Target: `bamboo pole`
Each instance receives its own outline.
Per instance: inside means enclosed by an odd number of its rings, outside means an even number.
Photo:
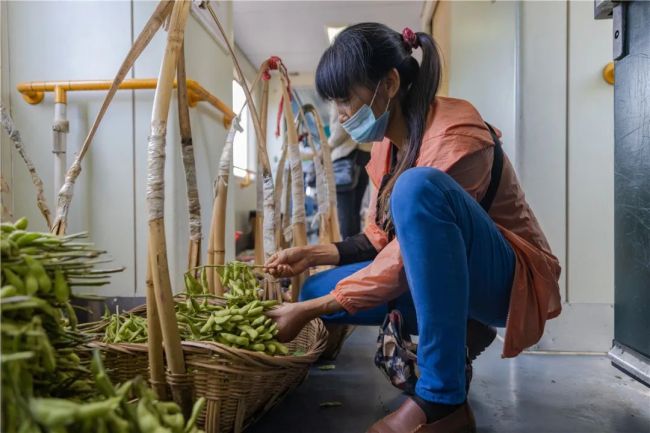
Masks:
[[[291,208],[292,202],[291,198],[292,194],[291,181],[292,173],[290,169],[286,169],[283,173],[283,186],[284,184],[282,205],[281,224],[282,230],[280,239],[278,244],[278,248],[283,249],[288,248],[291,244],[293,240],[293,234],[291,220]]]
[[[286,125],[288,151],[288,155],[291,173],[292,207],[293,245],[298,247],[307,245],[307,240],[305,218],[304,186],[302,164],[300,155],[299,142],[291,102],[292,100],[289,91],[289,82],[286,70],[282,68],[280,76],[282,81],[283,103],[284,114]],[[302,285],[308,276],[310,271],[308,271],[292,278],[291,300],[296,301]]]
[[[258,175],[256,179],[256,207],[255,230],[255,263],[259,265],[264,263],[265,256],[264,253],[263,232],[264,228],[264,198],[263,181],[262,176]],[[268,113],[269,81],[265,79],[262,83],[262,94],[260,106],[261,113],[260,117],[262,130],[262,134],[267,137]],[[257,161],[258,174],[260,171],[261,164],[259,155],[258,153]],[[277,181],[277,171],[276,173],[276,183]]]
[[[213,214],[210,235],[210,245],[208,263],[213,266],[225,264],[225,235],[228,186],[230,171],[232,167],[233,149],[233,144],[236,133],[243,131],[239,123],[239,118],[235,117],[228,133],[224,147],[221,154],[219,166],[214,188],[215,194],[213,206]],[[215,266],[208,270],[208,283],[210,292],[220,296],[225,292],[222,286]]]
[[[81,163],[110,104],[120,84],[139,56],[159,29],[171,10],[172,3],[166,0],[162,0],[157,7],[129,51],[118,71],[87,136],[80,150],[65,176],[65,182],[59,193],[55,220],[52,226],[52,231],[60,235],[65,233],[69,207],[72,199],[74,184],[81,171]]]
[[[275,252],[275,244],[274,240],[275,232],[273,223],[274,219],[274,202],[273,181],[270,164],[266,147],[266,140],[255,105],[248,87],[245,83],[245,79],[228,36],[224,30],[217,16],[209,2],[204,2],[201,7],[207,8],[214,21],[223,37],[232,58],[238,80],[242,85],[251,114],[257,139],[257,148],[263,182],[264,201],[264,252],[266,259]],[[269,59],[262,64],[260,70],[265,71],[268,69]]]
[[[148,148],[147,207],[149,223],[149,261],[151,266],[153,283],[157,309],[160,317],[160,324],[168,367],[173,377],[180,377],[186,373],[180,337],[175,315],[173,297],[168,266],[164,219],[164,176],[166,128],[173,84],[180,49],[183,42],[184,30],[191,3],[190,1],[176,1],[171,12],[167,42],[161,66],[153,104],[151,126]],[[176,402],[180,405],[185,413],[191,405],[191,394],[187,392],[188,388],[172,386],[172,393]]]
[[[286,182],[288,178],[288,172],[285,171],[287,152],[287,148],[286,143],[283,143],[281,154],[276,170],[275,195],[275,202],[276,206],[275,213],[276,218],[275,222],[276,232],[276,243],[278,249],[282,249],[284,236],[282,216],[284,211],[283,205],[285,201],[283,198],[283,192],[285,189],[290,190]],[[286,201],[290,201],[289,197]]]
[[[341,241],[340,227],[339,222],[337,208],[337,203],[336,186],[334,178],[333,167],[331,156],[331,149],[324,130],[322,119],[316,108],[310,104],[306,104],[304,107],[305,112],[311,113],[315,120],[320,139],[323,165],[327,178],[328,197],[330,201],[329,210],[329,221],[331,237],[329,242],[337,242]]]
[[[184,45],[182,45],[179,54],[177,69],[177,80],[178,86],[177,90],[179,123],[181,139],[181,151],[186,180],[187,193],[189,216],[189,238],[188,261],[188,269],[193,269],[198,267],[200,263],[202,229],[201,224],[201,212],[198,189],[190,119],[188,94],[185,64]]]
[[[46,200],[44,192],[43,182],[38,173],[31,159],[27,154],[19,131],[16,127],[7,109],[0,103],[0,122],[10,138],[19,154],[23,160],[30,174],[33,183],[36,189],[36,194],[37,206],[45,220],[49,231],[51,227],[51,213]]]
[[[148,337],[147,341],[148,349],[148,356],[150,379],[151,386],[159,400],[168,400],[165,378],[165,372],[163,356],[163,348],[162,337],[155,295],[151,265],[151,261],[147,260],[146,283],[146,289],[147,325]]]

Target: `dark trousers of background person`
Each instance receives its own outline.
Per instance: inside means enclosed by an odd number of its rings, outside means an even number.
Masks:
[[[343,239],[360,233],[361,229],[361,218],[360,214],[361,206],[365,191],[368,185],[369,178],[365,168],[370,159],[370,153],[359,150],[355,150],[349,156],[333,161],[336,184],[337,196],[337,206],[341,235]]]

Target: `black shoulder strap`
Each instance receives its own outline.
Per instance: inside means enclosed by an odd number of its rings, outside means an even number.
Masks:
[[[493,127],[486,122],[494,143],[494,156],[491,171],[491,176],[490,183],[486,192],[479,204],[487,212],[489,212],[499,186],[503,169],[503,150],[499,139]]]

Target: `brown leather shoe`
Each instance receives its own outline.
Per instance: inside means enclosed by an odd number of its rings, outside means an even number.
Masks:
[[[371,426],[367,433],[476,433],[476,429],[475,420],[471,409],[467,401],[455,411],[447,416],[435,422],[427,424],[425,413],[410,397],[402,405],[399,409],[380,420]]]

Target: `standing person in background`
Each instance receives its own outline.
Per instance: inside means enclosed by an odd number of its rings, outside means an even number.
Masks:
[[[332,156],[337,195],[337,208],[341,234],[343,239],[359,234],[361,230],[361,218],[360,213],[362,201],[369,181],[365,166],[370,160],[370,150],[372,143],[356,143],[343,128],[339,122],[339,115],[335,104],[331,104],[330,117],[330,127],[331,135],[328,142],[332,148]]]

